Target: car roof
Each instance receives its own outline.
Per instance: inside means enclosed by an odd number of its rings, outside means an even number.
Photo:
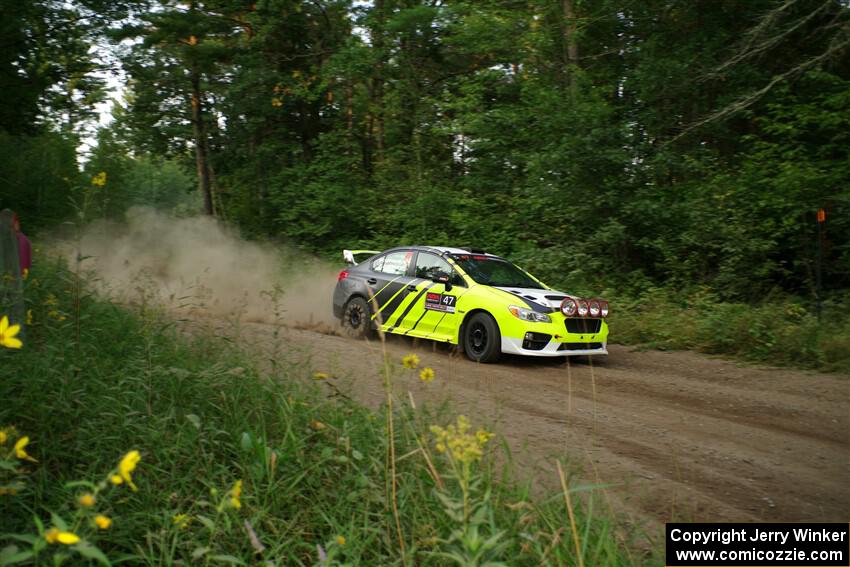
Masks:
[[[383,253],[395,250],[409,249],[433,252],[441,255],[444,254],[473,254],[502,259],[499,256],[485,252],[479,249],[472,247],[465,248],[445,246],[415,245],[410,246],[399,246],[384,251]]]

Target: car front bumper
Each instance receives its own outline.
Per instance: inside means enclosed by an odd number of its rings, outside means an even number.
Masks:
[[[542,348],[524,348],[524,340],[515,338],[505,337],[501,337],[501,351],[504,353],[528,356],[548,357],[569,356],[592,355],[608,355],[607,342],[596,343],[569,343],[552,340]],[[582,344],[586,344],[586,348],[581,347]]]
[[[501,335],[501,351],[505,353],[546,357],[592,355],[607,355],[608,329],[607,323],[604,319],[592,318],[566,318],[562,315],[553,313],[550,322],[524,322],[512,317],[503,319],[500,325]]]

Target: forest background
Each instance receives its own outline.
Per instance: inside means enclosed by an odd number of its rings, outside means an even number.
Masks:
[[[550,284],[619,299],[621,339],[673,347],[695,347],[817,367],[842,368],[850,355],[850,7],[845,0],[416,0],[104,1],[3,1],[0,74],[0,204],[17,209],[28,232],[55,227],[85,201],[98,216],[119,219],[132,205],[151,205],[181,214],[212,214],[250,238],[288,243],[335,260],[343,247],[381,248],[406,243],[474,245],[509,257]],[[112,120],[98,126],[97,108],[113,95]],[[123,82],[119,95],[109,90],[116,80]]]

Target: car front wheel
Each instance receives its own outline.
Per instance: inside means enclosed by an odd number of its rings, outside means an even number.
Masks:
[[[343,313],[342,325],[345,330],[347,335],[359,338],[365,338],[370,336],[372,332],[371,317],[371,311],[366,300],[360,297],[354,297],[346,303]]]
[[[493,317],[486,313],[480,312],[474,314],[464,326],[463,341],[464,351],[469,359],[475,362],[486,363],[497,361],[501,354],[501,338],[499,328]]]

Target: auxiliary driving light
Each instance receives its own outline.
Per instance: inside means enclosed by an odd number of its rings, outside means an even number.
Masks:
[[[599,317],[601,309],[599,300],[593,298],[589,303],[589,312],[591,317]]]
[[[586,317],[588,313],[589,309],[588,305],[586,300],[580,299],[578,302],[578,315],[581,317]]]
[[[576,314],[577,308],[576,302],[572,298],[566,297],[562,302],[560,308],[563,314],[568,317],[572,317]]]
[[[604,318],[608,316],[609,310],[609,303],[606,301],[601,301],[600,303],[601,317],[603,317]]]

